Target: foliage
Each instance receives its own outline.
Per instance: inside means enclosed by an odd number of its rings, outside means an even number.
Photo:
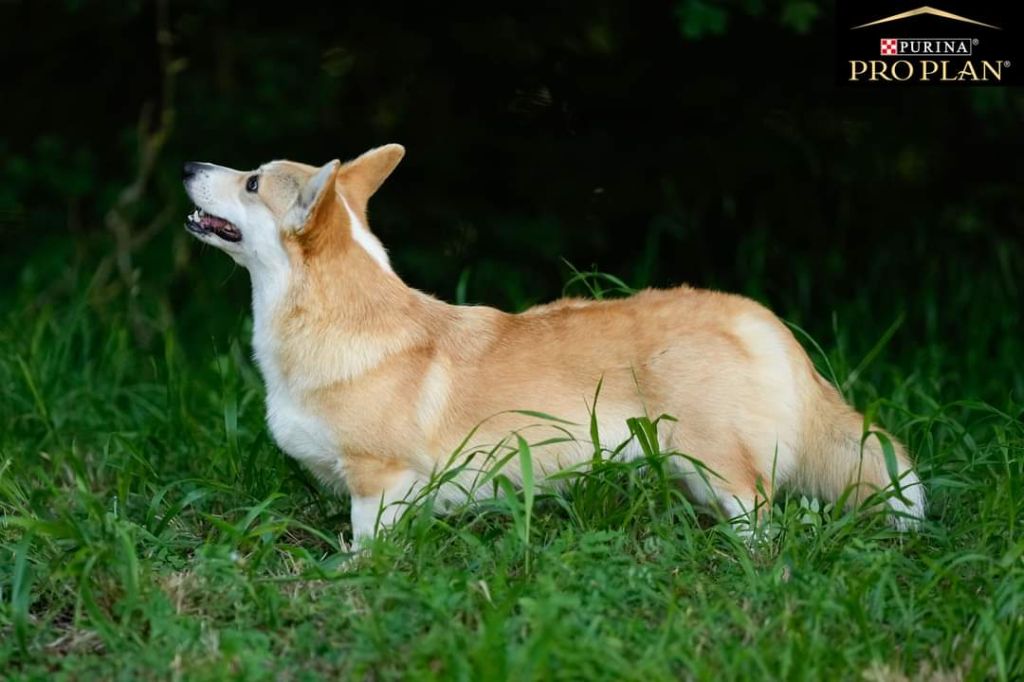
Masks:
[[[162,677],[270,679],[285,675],[456,678],[800,678],[949,674],[969,679],[1018,677],[1024,670],[1020,653],[1024,487],[1022,405],[1006,398],[997,406],[964,398],[986,387],[988,377],[943,371],[982,355],[991,372],[1004,378],[1020,371],[982,346],[897,352],[874,349],[884,326],[851,304],[835,337],[821,340],[829,362],[858,405],[874,408],[916,455],[931,495],[930,517],[922,533],[901,537],[873,515],[853,515],[797,497],[776,502],[765,542],[750,549],[729,527],[695,511],[659,472],[656,449],[639,466],[619,463],[609,442],[592,470],[568,475],[563,495],[529,485],[519,493],[499,479],[496,499],[441,517],[417,508],[369,555],[352,563],[338,534],[347,532],[347,501],[320,489],[271,443],[263,423],[262,386],[249,357],[245,322],[211,342],[186,345],[174,317],[151,354],[135,349],[125,309],[114,304],[98,313],[84,275],[46,287],[20,286],[0,328],[0,657],[8,677]],[[223,315],[222,300],[191,301],[203,316]],[[655,423],[631,423],[633,436],[650,445]],[[957,296],[974,301],[987,286],[980,276]],[[996,307],[975,324],[998,329]],[[528,443],[516,442],[513,456],[530,459]]]

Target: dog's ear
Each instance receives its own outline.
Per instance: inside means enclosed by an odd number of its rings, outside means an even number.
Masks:
[[[301,231],[315,216],[319,208],[333,200],[334,195],[335,181],[341,164],[339,160],[335,159],[320,167],[305,183],[300,189],[298,197],[294,206],[292,224]]]
[[[343,164],[338,173],[338,182],[346,199],[351,203],[353,209],[359,213],[365,212],[368,201],[392,172],[404,156],[405,150],[403,146],[398,144],[389,144],[369,150],[357,158]]]

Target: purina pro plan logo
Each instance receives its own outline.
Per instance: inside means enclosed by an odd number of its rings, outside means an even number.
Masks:
[[[1022,81],[1019,73],[1024,63],[1015,68],[1014,64],[1021,49],[1021,33],[1018,29],[1016,2],[960,2],[937,0],[942,6],[920,5],[916,2],[856,0],[840,0],[838,10],[838,81],[844,85],[881,87],[900,84],[958,86],[994,86],[1019,85]]]

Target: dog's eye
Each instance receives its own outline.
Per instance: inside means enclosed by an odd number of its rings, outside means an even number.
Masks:
[[[254,175],[249,177],[246,183],[246,190],[251,193],[257,192],[259,187],[259,177],[256,175]]]

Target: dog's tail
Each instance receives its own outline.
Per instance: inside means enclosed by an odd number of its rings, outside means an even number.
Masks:
[[[857,504],[876,491],[890,491],[887,502],[893,512],[893,523],[900,531],[917,528],[925,513],[925,496],[924,489],[902,445],[884,430],[872,426],[867,438],[863,438],[864,417],[847,405],[836,389],[812,369],[817,386],[814,404],[805,427],[804,440],[795,474],[798,488],[834,502],[849,490],[848,504]]]

